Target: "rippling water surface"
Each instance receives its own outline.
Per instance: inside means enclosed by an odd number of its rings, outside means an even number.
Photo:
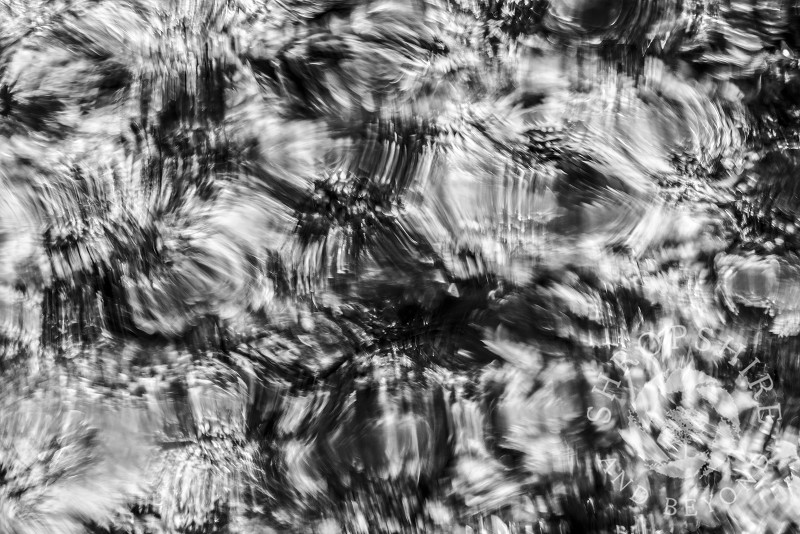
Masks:
[[[0,1],[0,534],[493,533],[800,533],[800,254],[800,5],[793,1],[563,0],[58,0]]]

